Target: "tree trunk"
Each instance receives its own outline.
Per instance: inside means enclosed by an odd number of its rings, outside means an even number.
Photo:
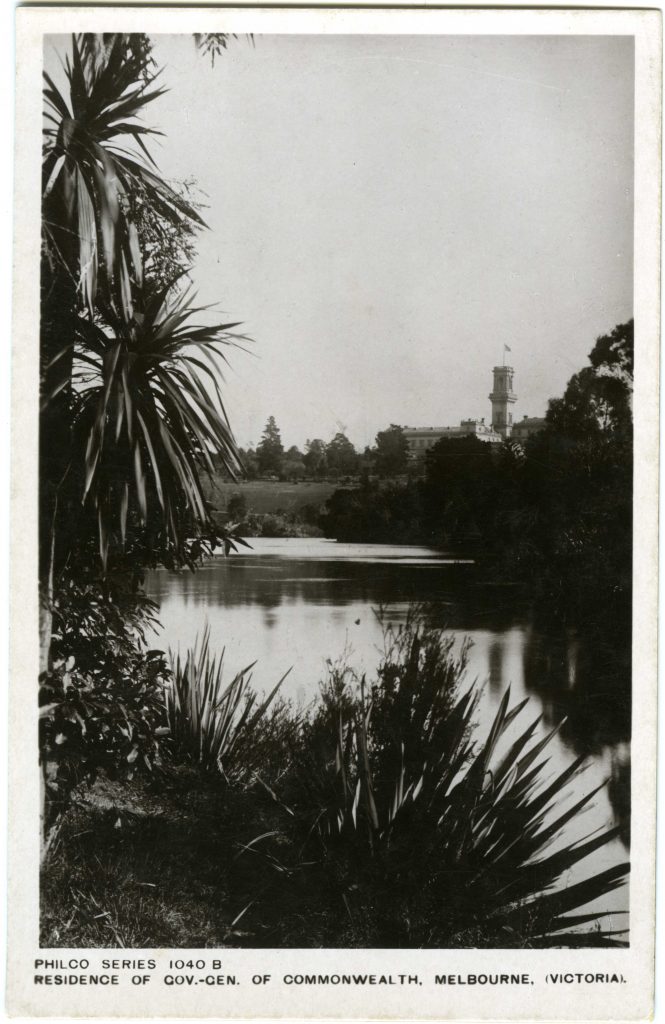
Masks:
[[[42,202],[42,226],[50,224],[50,240],[44,247],[41,267],[40,346],[41,407],[39,439],[39,676],[52,668],[51,650],[53,625],[54,580],[56,576],[56,560],[62,566],[64,545],[58,517],[59,498],[64,494],[59,506],[66,519],[69,503],[64,489],[71,455],[70,397],[74,352],[73,317],[77,306],[78,240],[76,234],[68,229],[69,215],[59,185]],[[53,765],[43,755],[40,744],[40,852],[42,862],[47,853],[48,787],[49,770]],[[43,167],[44,183],[48,181],[54,163],[52,159]]]
[[[50,665],[50,651],[52,631],[52,627],[51,592],[45,595],[40,593],[39,604],[39,672],[40,676],[44,673],[49,671]]]
[[[39,678],[51,670],[51,653],[54,587],[55,535],[58,501],[56,495],[53,500],[53,505],[50,517],[50,529],[46,544],[43,538],[44,532],[42,528],[42,539],[40,546],[39,613]],[[40,781],[40,866],[44,862],[48,849],[47,820],[48,810],[47,801],[48,789],[47,784],[49,765],[40,746],[39,753]]]

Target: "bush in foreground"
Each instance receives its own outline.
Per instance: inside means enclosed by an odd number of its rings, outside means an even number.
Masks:
[[[528,700],[511,707],[507,690],[485,740],[474,741],[474,721],[479,695],[475,686],[460,694],[465,659],[454,660],[451,640],[411,622],[404,629],[388,634],[389,643],[375,683],[343,671],[332,674],[317,713],[302,726],[289,780],[281,789],[290,814],[291,834],[301,848],[303,862],[324,872],[329,918],[343,926],[329,937],[331,945],[350,929],[362,945],[398,947],[622,945],[622,932],[603,930],[604,913],[578,913],[579,908],[600,899],[623,882],[629,865],[621,864],[566,886],[569,871],[619,834],[618,827],[572,843],[560,843],[564,827],[587,808],[598,790],[581,794],[576,783],[584,767],[581,756],[553,778],[547,774],[548,748],[556,730],[537,739],[538,718],[518,728]]]
[[[169,683],[165,688],[166,727],[169,747],[176,760],[186,760],[199,765],[205,770],[218,770],[226,779],[244,777],[255,767],[253,757],[261,724],[283,680],[279,681],[267,698],[259,702],[251,686],[251,673],[253,663],[242,670],[227,684],[224,679],[224,650],[217,658],[209,649],[210,634],[207,625],[202,635],[183,658],[179,652],[171,655],[171,671]]]
[[[131,945],[226,945],[314,947],[528,947],[625,945],[625,933],[607,925],[601,901],[626,880],[627,863],[595,873],[577,867],[617,835],[618,828],[566,842],[565,829],[591,802],[595,792],[580,793],[581,757],[553,777],[547,771],[549,735],[538,734],[538,719],[520,726],[528,701],[512,706],[507,691],[486,736],[476,740],[477,689],[462,689],[465,657],[453,658],[452,641],[415,620],[388,636],[375,681],[357,678],[343,665],[333,667],[313,712],[297,715],[286,705],[255,711],[250,690],[235,679],[226,689],[205,644],[174,667],[182,726],[187,722],[188,738],[172,726],[171,750],[187,767],[167,766],[155,809],[114,816],[112,826],[94,810],[95,824],[87,836],[79,820],[72,829],[76,853],[69,858],[64,842],[46,879],[43,945],[76,945],[76,934],[63,935],[61,918],[72,919],[71,907],[53,910],[57,882],[70,877],[79,905],[84,897],[90,922],[98,919],[89,909],[113,897],[116,926]],[[223,726],[238,742],[202,756],[201,723],[208,720],[208,737],[216,737]],[[121,925],[117,893],[125,884],[128,906],[140,895],[142,913]],[[109,935],[95,944],[88,921],[84,945],[105,944]]]

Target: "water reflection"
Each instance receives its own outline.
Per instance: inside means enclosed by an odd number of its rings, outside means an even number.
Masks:
[[[474,567],[422,548],[333,544],[328,541],[256,540],[252,552],[210,559],[197,574],[156,572],[147,579],[149,592],[160,604],[167,645],[190,645],[207,620],[214,648],[226,648],[227,669],[234,672],[258,658],[253,684],[267,690],[290,667],[285,694],[303,705],[315,698],[327,658],[337,659],[344,651],[357,670],[371,673],[379,659],[384,633],[374,610],[381,608],[385,623],[403,623],[413,602],[425,607],[432,623],[452,631],[459,646],[470,637],[468,676],[486,684],[482,705],[487,723],[509,684],[515,701],[528,694],[533,698],[529,714],[542,713],[545,728],[563,724],[551,751],[554,767],[579,754],[591,756],[593,781],[610,780],[596,811],[596,825],[619,823],[628,842],[630,809],[630,651],[613,646],[608,638],[591,638],[538,621],[531,606],[509,586],[493,586],[478,580]]]
[[[495,637],[491,641],[488,647],[488,664],[489,669],[488,678],[490,686],[494,689],[501,689],[504,677],[503,666],[503,645],[499,639]]]
[[[392,558],[387,554],[382,560],[375,555],[369,560],[352,560],[349,554],[337,560],[332,542],[318,542],[328,544],[316,558],[263,553],[262,547],[254,554],[239,554],[227,559],[213,558],[196,573],[168,574],[158,572],[150,575],[150,589],[157,598],[168,596],[175,586],[186,602],[227,607],[246,605],[276,606],[290,600],[337,605],[360,600],[379,606],[399,598],[404,601],[439,602],[444,598],[442,571],[444,566],[448,575],[445,581],[447,587],[463,577],[469,566],[463,563],[439,560],[435,557],[424,558],[421,553],[424,549],[415,548],[413,557]]]
[[[629,849],[630,841],[631,782],[631,773],[630,750],[628,743],[623,743],[611,753],[611,774],[608,789],[608,795],[614,814],[615,819],[621,828],[621,838],[625,847]]]
[[[526,689],[539,696],[548,722],[555,724],[565,717],[562,735],[578,753],[598,753],[605,746],[613,746],[630,738],[631,716],[630,685],[630,666],[627,652],[615,649],[609,641],[586,641],[574,633],[542,635],[529,628],[528,639],[524,646],[524,676]]]

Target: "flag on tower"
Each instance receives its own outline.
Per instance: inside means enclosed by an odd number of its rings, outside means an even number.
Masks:
[[[512,352],[511,347],[506,344],[504,344],[504,351],[508,352]]]

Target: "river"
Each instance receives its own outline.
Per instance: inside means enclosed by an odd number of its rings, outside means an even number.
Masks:
[[[425,604],[435,623],[453,634],[458,651],[465,640],[470,642],[466,679],[484,687],[479,708],[478,737],[486,730],[508,685],[514,704],[527,695],[531,700],[520,717],[523,724],[542,714],[541,732],[565,722],[550,747],[552,772],[560,770],[579,753],[588,754],[588,766],[577,785],[587,791],[609,778],[611,784],[597,794],[592,805],[567,832],[565,838],[580,837],[600,827],[629,823],[630,734],[629,667],[613,647],[539,620],[527,602],[515,595],[512,587],[480,585],[469,563],[427,548],[409,546],[344,544],[322,539],[251,539],[251,550],[209,558],[195,574],[153,571],[146,580],[148,593],[159,603],[163,645],[185,650],[208,623],[213,651],[223,649],[227,679],[254,661],[253,683],[257,690],[268,690],[290,669],[281,694],[304,706],[315,699],[329,661],[344,660],[370,678],[382,654],[384,625],[403,623],[413,602]],[[626,839],[617,839],[578,867],[582,875],[627,859]],[[604,910],[627,911],[627,886],[605,898]],[[623,916],[614,925],[625,927]]]

